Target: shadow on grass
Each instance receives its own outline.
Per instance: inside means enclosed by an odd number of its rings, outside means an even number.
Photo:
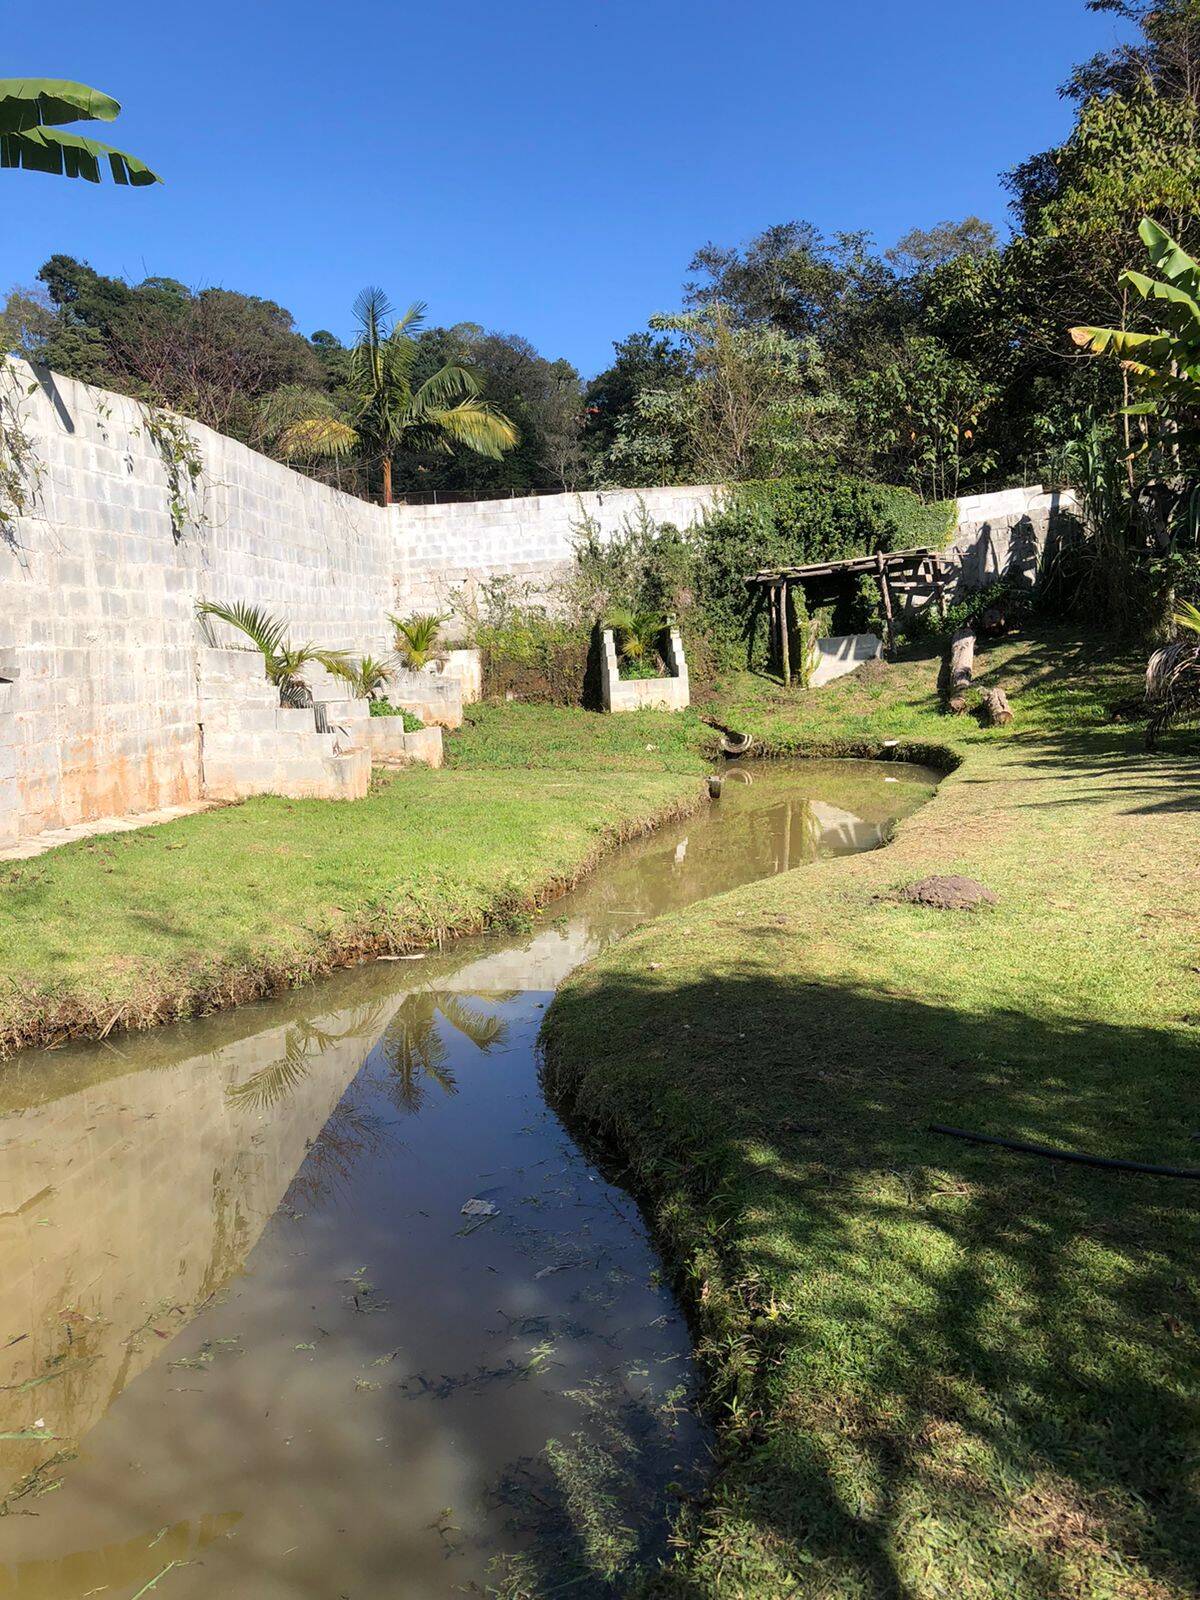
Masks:
[[[995,1011],[978,1016],[870,988],[802,983],[770,969],[779,927],[745,925],[763,963],[671,989],[625,973],[590,978],[562,994],[548,1022],[548,1087],[573,1124],[623,1154],[630,1184],[651,1203],[695,1323],[728,1453],[689,1549],[661,1592],[680,1595],[807,1593],[835,1596],[1011,1595],[1031,1600],[1087,1594],[1192,1595],[1200,1582],[1200,1507],[1194,1473],[1200,1439],[1200,1310],[1195,1255],[1200,1183],[1097,1171],[961,1143],[929,1133],[933,1120],[1103,1154],[1194,1167],[1199,1123],[1195,1039],[1171,1031]]]

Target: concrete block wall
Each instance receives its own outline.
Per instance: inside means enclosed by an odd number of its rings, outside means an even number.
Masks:
[[[578,531],[589,520],[606,539],[644,514],[657,523],[670,523],[684,529],[695,525],[716,502],[719,487],[707,486],[608,490],[456,504],[392,507],[398,554],[396,577],[397,608],[421,611],[444,611],[464,592],[469,604],[484,581],[508,576],[529,587],[531,598],[543,597],[571,563]]]
[[[809,687],[817,688],[855,671],[867,661],[880,659],[882,655],[882,640],[873,633],[822,637],[815,641],[809,666]]]
[[[419,672],[400,669],[394,672],[387,686],[386,699],[394,706],[418,716],[424,723],[452,730],[461,726],[463,719],[463,699],[461,685],[457,679],[448,678],[425,671]]]
[[[1047,491],[1038,485],[957,499],[957,526],[953,541],[941,557],[949,589],[954,596],[1006,578],[1032,586],[1048,545],[1057,539],[1069,539],[1078,535],[1080,506],[1072,490]]]
[[[366,794],[370,779],[370,750],[363,728],[370,719],[366,701],[342,698],[299,708],[280,705],[278,689],[264,676],[261,657],[256,651],[201,647],[197,652],[197,695],[200,713],[201,779],[204,794],[212,799],[237,800],[264,793],[322,799],[357,799]]]
[[[396,716],[376,716],[370,718],[366,738],[373,758],[382,764],[392,766],[423,765],[439,769],[444,764],[442,726],[433,725],[409,732],[404,731],[403,718]]]
[[[0,839],[8,841],[88,820],[187,802],[203,795],[196,651],[204,642],[194,611],[200,598],[257,603],[290,620],[295,638],[380,654],[390,641],[385,615],[394,602],[392,529],[384,511],[326,488],[198,424],[187,424],[204,467],[179,527],[172,516],[170,475],[141,406],[128,399],[10,361],[0,368],[0,386],[32,444],[29,514],[0,521],[0,679],[10,682],[0,709]]]
[[[203,468],[195,485],[185,484],[186,516],[173,518],[171,472],[140,404],[9,360],[0,366],[0,389],[32,444],[27,515],[0,517],[0,845],[90,820],[181,804],[203,797],[204,777],[196,651],[207,644],[194,612],[200,598],[257,604],[288,620],[294,640],[386,657],[393,643],[386,613],[441,609],[464,585],[468,596],[490,578],[510,576],[542,594],[570,562],[578,529],[589,518],[606,538],[641,516],[687,528],[702,520],[721,492],[711,485],[606,491],[442,506],[373,506],[312,481],[199,424],[186,424]],[[1026,489],[960,500],[958,531],[947,557],[953,587],[978,586],[1000,573],[1030,574],[1038,555],[1074,508],[1073,497]],[[334,763],[356,742],[350,708],[332,710]],[[480,692],[476,675],[455,653],[441,676],[458,679],[464,703]],[[338,770],[337,783],[361,788],[361,771],[347,777]],[[213,624],[214,639],[228,646],[235,636]]]

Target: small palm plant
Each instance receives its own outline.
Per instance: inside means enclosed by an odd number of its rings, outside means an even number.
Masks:
[[[373,700],[383,696],[392,675],[392,669],[388,664],[369,655],[365,655],[352,667],[347,679],[353,689],[356,698]]]
[[[627,606],[610,610],[604,621],[604,626],[613,632],[616,649],[622,664],[638,673],[656,670],[661,665],[660,640],[666,623],[661,614],[650,611],[635,611]]]
[[[1171,619],[1187,636],[1162,647],[1151,658],[1147,668],[1146,695],[1152,712],[1147,729],[1146,748],[1153,748],[1160,734],[1171,725],[1196,719],[1200,714],[1200,608],[1190,602],[1181,602]]]
[[[243,633],[262,654],[267,678],[279,687],[281,704],[295,706],[312,705],[312,696],[303,675],[308,666],[315,664],[341,678],[352,680],[353,669],[347,652],[320,648],[312,644],[293,645],[288,637],[287,624],[259,607],[239,602],[229,606],[202,600],[197,606],[197,614],[204,618],[213,618]]]
[[[430,613],[415,613],[405,619],[389,614],[389,620],[395,629],[397,653],[404,665],[413,671],[421,671],[427,663],[437,657],[437,646],[441,627],[448,617]]]

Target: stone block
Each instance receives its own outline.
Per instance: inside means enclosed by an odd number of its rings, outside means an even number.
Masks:
[[[372,758],[384,764],[393,765],[421,764],[436,768],[443,766],[443,737],[441,726],[431,726],[405,733],[402,717],[378,716],[370,718],[367,734],[368,747]]]

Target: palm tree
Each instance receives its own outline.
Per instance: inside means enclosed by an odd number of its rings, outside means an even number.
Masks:
[[[449,1051],[438,1027],[441,1018],[485,1054],[506,1041],[508,1029],[504,1020],[479,1009],[470,1002],[477,997],[456,994],[452,991],[420,990],[409,994],[395,1012],[378,1045],[382,1061],[392,1074],[387,1081],[396,1103],[406,1111],[417,1112],[423,1103],[425,1087],[432,1080],[448,1095],[457,1094],[457,1083],[448,1065]]]
[[[398,320],[382,289],[369,286],[360,293],[353,308],[360,332],[350,355],[348,386],[352,396],[349,421],[322,407],[292,422],[280,433],[278,445],[283,458],[346,455],[358,448],[381,469],[384,505],[392,503],[392,457],[401,442],[449,452],[458,444],[496,460],[518,441],[515,425],[480,397],[480,385],[469,369],[457,363],[447,363],[414,390],[412,377],[418,349],[414,336],[423,321],[425,305],[415,304]]]
[[[102,159],[107,159],[113,182],[122,185],[145,186],[162,180],[139,159],[107,145],[62,130],[61,124],[82,121],[114,121],[120,110],[119,102],[87,86],[72,81],[48,79],[0,79],[0,168],[20,168],[100,182]]]

